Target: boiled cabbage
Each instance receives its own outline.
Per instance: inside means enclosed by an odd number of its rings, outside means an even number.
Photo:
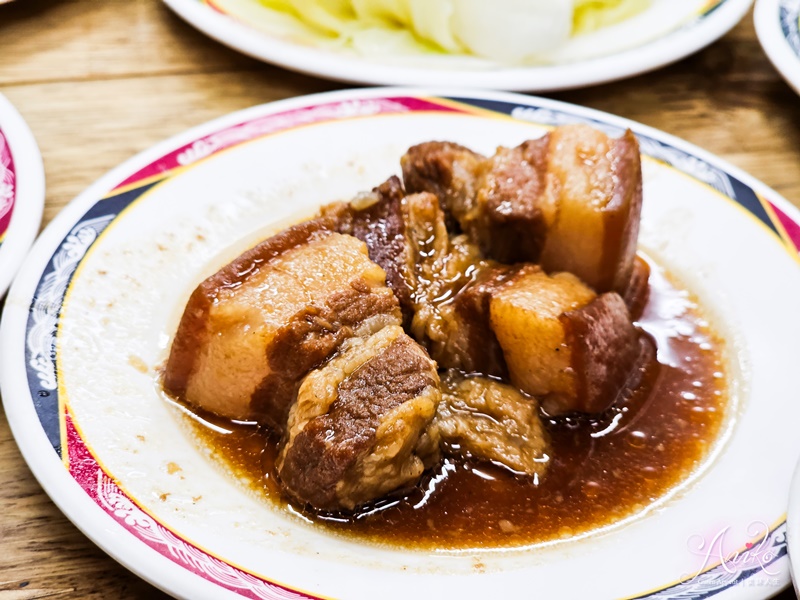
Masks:
[[[641,12],[649,6],[651,0],[575,0],[575,10],[573,20],[573,34],[577,35],[590,32],[620,22]]]
[[[467,53],[506,63],[525,62],[547,53],[567,41],[571,35],[579,35],[617,22],[644,10],[651,0],[493,0],[343,0],[259,0],[262,5],[278,13],[288,13],[319,34],[362,52],[368,48],[375,48],[384,31],[388,45],[396,48],[417,45],[417,50],[426,52]]]
[[[452,0],[455,7],[451,25],[454,35],[471,53],[505,63],[519,62],[543,53],[568,41],[572,26],[573,0],[495,0],[491,2],[484,0]]]

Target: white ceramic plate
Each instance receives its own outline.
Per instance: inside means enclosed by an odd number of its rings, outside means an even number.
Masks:
[[[796,92],[800,93],[800,0],[757,0],[755,11],[755,21],[757,36],[768,57],[776,68]]]
[[[11,103],[0,93],[0,298],[4,294],[23,260],[35,237],[41,221],[45,194],[43,165],[37,145],[27,125]]]
[[[560,49],[554,64],[542,66],[508,67],[464,56],[393,56],[385,54],[365,57],[346,50],[321,49],[298,42],[280,27],[265,24],[259,17],[256,0],[165,0],[166,4],[193,26],[219,41],[250,56],[294,70],[335,80],[364,84],[411,85],[440,85],[539,92],[580,87],[620,79],[652,70],[679,60],[703,48],[723,35],[739,22],[752,4],[752,0],[654,0],[650,9],[627,21],[572,40]]]
[[[800,419],[794,374],[800,361],[800,324],[795,305],[800,293],[800,214],[775,192],[705,152],[647,127],[583,108],[518,95],[435,90],[379,89],[341,92],[289,100],[234,113],[165,142],[123,164],[85,191],[55,219],[39,240],[9,294],[0,332],[2,397],[13,433],[34,474],[64,513],[99,546],[136,573],[174,595],[187,598],[300,598],[405,599],[424,590],[428,597],[486,598],[495,596],[559,598],[585,597],[588,584],[594,598],[765,598],[789,584],[785,520],[791,474],[800,452],[796,424]],[[424,552],[378,547],[336,537],[254,497],[211,462],[158,391],[156,373],[189,293],[229,252],[268,227],[333,200],[347,198],[398,171],[398,159],[409,145],[428,139],[450,139],[484,151],[539,135],[555,124],[585,122],[616,135],[629,126],[638,134],[644,155],[645,199],[641,244],[697,292],[728,340],[734,404],[721,439],[690,481],[637,515],[594,535],[521,549]]]

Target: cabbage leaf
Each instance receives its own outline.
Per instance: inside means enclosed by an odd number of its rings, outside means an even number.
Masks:
[[[620,22],[646,10],[650,4],[650,0],[576,0],[573,21],[573,35],[579,35],[591,32]]]
[[[324,39],[363,54],[389,54],[393,52],[471,54],[509,63],[528,61],[537,56],[543,56],[572,36],[585,34],[632,17],[649,7],[651,0],[496,0],[492,3],[487,0],[256,0],[259,4],[278,14],[290,16]],[[386,42],[386,50],[380,48],[382,36]]]

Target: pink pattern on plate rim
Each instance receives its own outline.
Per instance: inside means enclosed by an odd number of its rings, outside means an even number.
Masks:
[[[0,132],[0,242],[2,241],[9,227],[15,201],[15,172],[13,159],[10,147],[1,129]]]
[[[222,129],[176,149],[136,172],[116,186],[114,190],[129,186],[143,180],[165,175],[173,169],[193,163],[219,151],[262,136],[315,123],[382,114],[422,111],[455,112],[463,112],[456,108],[440,104],[420,98],[408,97],[375,97],[320,104],[270,114]]]
[[[800,251],[800,224],[791,218],[782,210],[778,206],[773,203],[768,201],[777,218],[783,227],[789,239],[799,253]]]
[[[256,600],[319,600],[313,596],[298,592],[248,573],[212,556],[175,534],[145,512],[135,501],[122,491],[114,480],[99,465],[75,427],[70,412],[65,410],[67,452],[69,459],[69,473],[93,501],[129,533],[160,554],[194,574],[244,597]]]

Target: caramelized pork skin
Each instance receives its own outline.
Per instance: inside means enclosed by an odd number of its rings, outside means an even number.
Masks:
[[[486,377],[476,376],[466,377],[453,369],[442,375],[442,400],[430,428],[440,437],[443,450],[448,453],[462,456],[467,453],[474,458],[503,465],[518,475],[543,477],[549,464],[550,447],[549,438],[540,420],[538,404],[534,398],[526,396],[513,387]]]
[[[447,213],[488,257],[506,263],[522,262],[539,263],[549,272],[567,271],[577,275],[598,293],[626,290],[633,266],[642,200],[641,168],[637,142],[630,130],[617,140],[586,126],[564,126],[538,139],[527,141],[515,148],[499,148],[493,157],[486,158],[461,146],[447,142],[429,142],[412,147],[401,160],[406,187],[411,192],[426,191],[436,194]]]
[[[436,366],[421,347],[408,337],[400,327],[390,325],[365,340],[355,338],[347,342],[340,353],[325,365],[311,372],[301,384],[296,403],[290,411],[287,440],[276,462],[278,476],[286,491],[296,499],[317,509],[327,511],[348,511],[399,488],[415,484],[425,469],[438,460],[438,439],[436,430],[428,430],[441,398]]]
[[[637,370],[642,350],[639,333],[633,325],[625,303],[618,294],[611,292],[598,296],[575,276],[567,273],[549,276],[538,267],[529,265],[522,268],[492,296],[490,306],[492,328],[498,339],[508,365],[511,381],[525,392],[543,398],[543,405],[549,414],[554,415],[570,412],[598,413],[607,409],[626,388],[630,378]]]
[[[547,399],[547,409],[550,414],[575,411],[587,413],[599,413],[610,407],[620,395],[627,393],[639,384],[639,370],[646,356],[647,342],[632,325],[630,315],[624,302],[618,294],[611,292],[600,295],[586,306],[565,313],[559,317],[564,327],[566,346],[572,349],[572,367],[577,375],[575,400],[554,395]]]
[[[370,259],[383,268],[386,273],[386,282],[398,298],[406,322],[409,321],[413,312],[414,264],[410,246],[407,236],[407,224],[403,205],[406,194],[399,179],[395,175],[371,191],[360,195],[350,203],[335,203],[322,207],[320,215],[334,220],[336,232],[353,236],[363,241],[368,249]]]
[[[384,271],[368,259],[366,247],[357,239],[332,232],[332,220],[319,219],[291,227],[248,251],[200,284],[189,299],[173,343],[164,376],[165,390],[193,405],[218,415],[239,420],[256,420],[282,431],[299,381],[309,370],[325,361],[343,341],[355,335],[367,335],[387,324],[399,324],[401,318],[397,300],[385,283]]]

